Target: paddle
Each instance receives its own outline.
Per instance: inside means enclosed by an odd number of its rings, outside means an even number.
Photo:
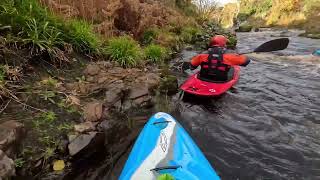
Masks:
[[[256,53],[265,52],[269,52],[283,50],[287,48],[289,44],[289,39],[287,38],[278,38],[280,39],[276,39],[266,42],[258,47],[252,51],[247,52],[243,53],[239,53],[242,55],[245,54]],[[184,62],[182,66],[182,69],[185,70],[190,68],[190,62]]]
[[[281,39],[276,39],[266,42],[258,47],[254,50],[249,52],[244,53],[240,53],[243,54],[256,53],[265,52],[269,52],[283,50],[287,48],[289,43],[289,39],[287,38],[279,38]]]

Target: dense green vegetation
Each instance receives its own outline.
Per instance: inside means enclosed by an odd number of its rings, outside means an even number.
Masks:
[[[121,66],[126,67],[133,67],[137,65],[141,59],[142,57],[142,51],[138,43],[130,37],[126,36],[122,36],[122,37],[113,38],[109,41],[107,46],[105,50],[105,53],[110,56],[111,60],[118,62]]]
[[[6,43],[11,44],[16,44],[20,47],[30,48],[31,54],[36,55],[38,54],[49,53],[53,59],[58,56],[59,52],[64,50],[64,44],[71,44],[73,48],[81,52],[96,52],[99,48],[99,41],[96,34],[94,34],[90,25],[85,22],[80,20],[64,21],[60,18],[54,15],[45,8],[41,6],[37,0],[4,0],[0,2],[0,23],[2,27],[7,27],[8,30],[2,35],[6,37]]]
[[[259,27],[264,26],[275,26],[294,27],[303,28],[311,32],[320,32],[319,23],[315,20],[319,18],[320,0],[241,0],[240,8],[240,12],[237,18],[241,21],[248,21],[251,25]]]
[[[167,56],[168,58],[168,50],[167,52],[166,48],[162,47],[163,46],[157,45],[152,44],[148,46],[144,49],[145,53],[146,59],[151,62],[160,63],[164,61]]]

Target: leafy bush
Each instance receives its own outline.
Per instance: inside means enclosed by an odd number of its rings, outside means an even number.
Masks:
[[[140,47],[138,43],[130,37],[128,36],[122,36],[120,37],[112,38],[108,43],[107,47],[105,48],[105,52],[111,59],[112,60],[118,62],[121,66],[126,67],[132,67],[136,66],[139,62],[140,58],[142,58],[142,52]]]
[[[144,45],[150,44],[155,40],[159,33],[159,29],[153,28],[149,29],[147,29],[143,34],[141,40],[142,44],[146,44]]]
[[[147,46],[144,50],[144,52],[147,60],[148,60],[152,62],[160,63],[167,57],[168,57],[166,48],[163,47],[159,45],[155,45],[154,44]]]

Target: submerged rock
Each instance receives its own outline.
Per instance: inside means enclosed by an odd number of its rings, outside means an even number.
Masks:
[[[242,26],[241,24],[237,30],[236,28],[236,32],[250,32],[252,29],[254,27],[248,24],[242,24]]]
[[[5,152],[6,152],[7,155],[11,157],[15,156],[17,150],[19,146],[19,145],[24,137],[26,132],[23,124],[13,120],[9,121],[7,121],[1,124],[0,125],[0,149]]]
[[[14,161],[7,156],[1,149],[0,151],[0,179],[5,179],[11,176],[14,176],[15,174],[15,168]]]
[[[103,110],[103,106],[102,103],[98,102],[92,102],[90,103],[85,106],[84,113],[84,117],[86,121],[99,121],[102,117]]]

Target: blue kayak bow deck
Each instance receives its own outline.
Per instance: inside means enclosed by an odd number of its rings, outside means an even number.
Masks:
[[[133,148],[119,178],[121,180],[155,180],[162,174],[170,174],[177,180],[218,180],[220,179],[203,154],[188,134],[174,118],[168,114],[160,112],[151,117],[143,129],[135,143]]]

